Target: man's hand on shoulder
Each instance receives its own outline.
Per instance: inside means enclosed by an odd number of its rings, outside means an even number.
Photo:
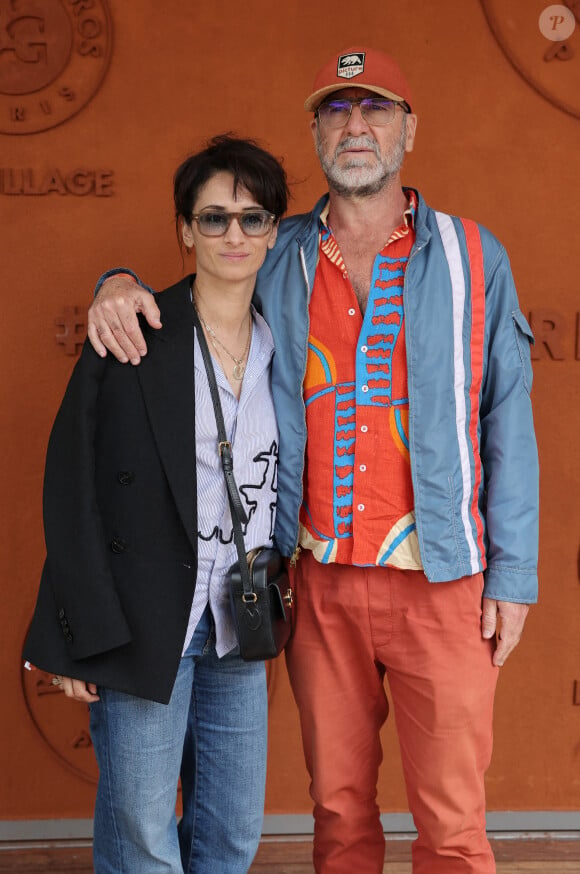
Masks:
[[[112,276],[105,280],[89,310],[88,317],[88,338],[98,355],[105,357],[108,349],[121,363],[131,362],[135,366],[148,351],[136,314],[142,313],[151,327],[157,329],[161,327],[159,310],[152,294],[143,288],[126,274]]]
[[[496,634],[496,647],[493,657],[493,665],[502,666],[510,654],[518,644],[521,638],[529,608],[529,604],[524,604],[501,601],[484,597],[483,602],[482,627],[482,637],[489,640]]]

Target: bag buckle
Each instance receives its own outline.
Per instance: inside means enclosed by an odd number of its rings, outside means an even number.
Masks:
[[[220,457],[226,449],[230,450],[231,452],[231,443],[228,441],[220,441],[218,444],[218,449]]]
[[[244,604],[251,603],[256,603],[258,599],[256,592],[247,593],[243,592],[241,597]]]
[[[287,590],[285,595],[283,595],[283,601],[291,608],[293,605],[294,599],[293,592],[292,588],[289,587]]]

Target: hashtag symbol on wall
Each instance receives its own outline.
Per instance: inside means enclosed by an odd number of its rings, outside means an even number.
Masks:
[[[87,331],[87,315],[85,311],[77,307],[65,307],[60,315],[55,320],[56,327],[62,329],[55,334],[56,342],[63,347],[63,351],[68,355],[77,355],[79,349],[83,344],[85,340]]]

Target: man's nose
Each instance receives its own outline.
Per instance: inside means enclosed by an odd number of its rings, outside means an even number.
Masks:
[[[354,104],[351,108],[351,113],[348,121],[345,127],[345,133],[356,136],[369,131],[369,126],[362,113],[360,104]]]

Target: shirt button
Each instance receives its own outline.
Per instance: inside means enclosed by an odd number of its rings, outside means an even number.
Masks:
[[[360,511],[364,511],[365,507],[365,505],[363,504],[359,504],[357,508]]]
[[[367,385],[363,385],[361,389],[362,392],[365,393],[369,391],[369,389]]]
[[[368,432],[368,426],[364,425],[362,425],[360,429],[361,431],[361,432],[365,433]]]
[[[367,469],[365,464],[361,464],[359,467],[359,469],[361,472],[365,472],[366,470]]]
[[[355,311],[356,312],[354,308],[349,308],[348,313],[351,316],[355,315]]]
[[[368,349],[367,345],[363,345],[362,347],[361,345],[361,352],[366,353]]]

